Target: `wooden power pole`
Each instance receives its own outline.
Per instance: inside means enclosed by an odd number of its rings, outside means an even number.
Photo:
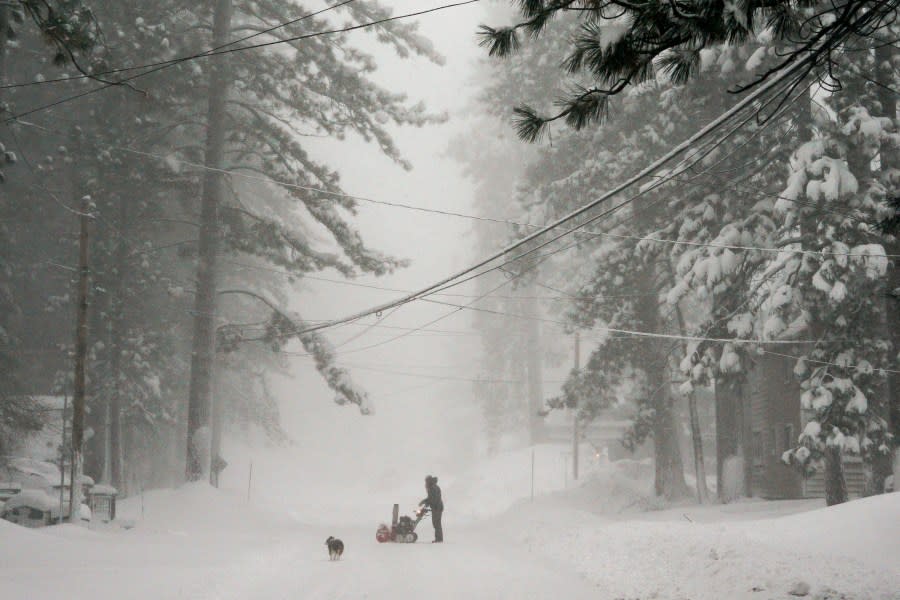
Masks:
[[[573,478],[576,482],[579,477],[579,437],[578,414],[578,399],[576,398],[573,408]],[[579,332],[574,332],[574,368],[577,373],[580,368],[580,339]]]
[[[70,495],[69,518],[72,523],[78,522],[80,517],[81,495],[80,481],[83,470],[83,449],[86,385],[85,372],[86,367],[88,326],[87,319],[89,283],[88,239],[90,196],[83,196],[81,204],[79,243],[79,276],[77,290],[77,305],[75,347],[75,365],[71,445],[72,451],[72,464],[70,486],[71,490]]]

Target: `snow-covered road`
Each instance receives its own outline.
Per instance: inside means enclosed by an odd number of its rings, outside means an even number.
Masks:
[[[491,468],[494,479],[470,475],[464,480],[478,482],[469,488],[448,484],[446,497],[458,499],[445,515],[446,544],[431,544],[430,522],[420,524],[420,544],[378,544],[374,533],[387,500],[362,493],[340,495],[358,502],[353,511],[319,491],[306,497],[295,495],[291,511],[264,509],[247,501],[246,495],[194,483],[176,490],[159,490],[122,502],[122,522],[133,522],[134,528],[89,529],[70,525],[31,530],[0,520],[0,597],[40,600],[172,600],[461,599],[543,599],[650,600],[786,599],[799,582],[810,587],[809,600],[900,600],[900,493],[865,499],[826,509],[816,501],[784,502],[747,501],[729,505],[681,506],[660,510],[620,509],[631,504],[618,478],[598,477],[568,491],[502,504],[490,496],[512,497],[491,487],[509,470]],[[324,541],[329,534],[342,538],[347,546],[343,561],[329,562]],[[474,508],[495,512],[479,516]]]
[[[297,540],[295,544],[276,548],[272,554],[244,566],[229,586],[218,586],[216,598],[251,600],[370,598],[415,599],[425,597],[432,599],[545,599],[563,596],[571,599],[604,598],[570,566],[542,562],[508,539],[494,537],[468,527],[453,533],[453,538],[442,545],[420,542],[416,544],[377,544],[373,531],[356,530],[340,534],[347,546],[344,558],[336,563],[328,561],[323,540]]]
[[[94,531],[69,525],[31,531],[0,520],[0,597],[28,598],[36,600],[168,600],[383,599],[540,599],[564,596],[570,599],[606,598],[569,564],[554,563],[552,559],[533,553],[488,521],[459,525],[452,517],[445,519],[446,544],[431,544],[431,523],[421,523],[419,544],[379,544],[375,539],[375,526],[308,525],[247,509],[237,500],[197,486],[179,492],[158,492],[147,496],[147,517],[131,531]],[[344,558],[334,563],[328,560],[324,540],[329,535],[339,536],[346,544]]]

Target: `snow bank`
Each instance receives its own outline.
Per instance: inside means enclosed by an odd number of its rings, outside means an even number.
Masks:
[[[813,551],[831,556],[859,560],[874,566],[880,565],[887,569],[893,569],[898,576],[896,582],[900,583],[900,494],[892,493],[861,499],[835,506],[756,523],[746,530],[748,537],[761,542],[769,541],[794,551]]]
[[[651,504],[653,469],[652,461],[623,460],[612,462],[589,463],[587,458],[592,455],[584,449],[582,453],[582,475],[580,481],[574,482],[571,477],[570,446],[546,444],[504,453],[490,459],[459,475],[443,491],[453,515],[471,519],[489,518],[499,515],[519,502],[531,500],[531,457],[534,450],[534,495],[537,502],[563,502],[571,508],[619,512],[634,507],[645,507]]]
[[[247,504],[245,497],[215,489],[204,483],[196,483],[174,490],[157,490],[119,502],[118,524],[131,522],[130,530],[107,524],[96,529],[75,525],[54,526],[31,530],[0,520],[0,563],[3,567],[0,586],[4,597],[49,600],[56,598],[102,600],[118,600],[125,597],[137,600],[220,598],[231,589],[237,589],[243,580],[256,585],[248,570],[261,571],[260,561],[273,561],[271,556],[285,540],[318,550],[327,534],[300,526],[287,516],[264,511]]]
[[[541,559],[575,565],[579,573],[610,598],[680,598],[703,599],[788,597],[789,590],[802,581],[811,587],[811,598],[895,598],[900,574],[900,493],[852,502],[838,507],[808,511],[811,501],[776,502],[752,501],[726,505],[675,509],[626,515],[601,514],[571,508],[569,496],[585,493],[586,488],[558,496],[556,502],[522,503],[498,521],[502,530]],[[609,496],[601,493],[596,502],[603,504]]]
[[[572,450],[567,445],[544,444],[500,453],[460,473],[442,488],[449,516],[452,510],[453,518],[477,519],[495,516],[507,510],[516,503],[532,497],[532,452],[534,457],[534,495],[539,496],[564,489],[572,476],[565,470],[571,468],[567,454]]]

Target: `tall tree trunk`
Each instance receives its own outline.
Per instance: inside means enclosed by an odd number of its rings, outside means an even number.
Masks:
[[[826,505],[831,506],[843,503],[848,501],[848,491],[844,473],[842,452],[840,448],[830,446],[825,449],[825,467],[824,476]]]
[[[528,408],[528,417],[530,441],[532,445],[541,442],[543,435],[543,419],[539,414],[544,404],[542,380],[542,351],[540,325],[537,319],[540,315],[534,287],[532,285],[527,288],[529,297],[526,301],[527,310],[526,314],[530,317],[527,322],[528,331],[527,354]]]
[[[0,84],[5,83],[6,77],[6,63],[9,25],[10,3],[0,3]]]
[[[83,453],[86,392],[86,371],[88,324],[88,303],[89,277],[88,252],[89,200],[85,195],[81,203],[79,243],[79,275],[77,293],[77,302],[75,346],[75,362],[72,429],[72,473],[70,483],[70,501],[69,514],[70,522],[78,522],[80,517],[81,495],[80,481],[83,470]],[[73,189],[79,190],[76,184]]]
[[[897,51],[895,47],[887,44],[879,44],[875,51],[876,71],[876,78],[881,85],[876,88],[881,110],[881,116],[889,118],[896,128],[900,125],[898,121],[896,92],[891,87],[894,65],[893,61]],[[900,289],[900,266],[896,258],[890,261],[884,303],[885,328],[891,333],[892,352],[888,355],[895,358],[900,350],[900,295],[895,295],[895,291]],[[882,415],[888,422],[890,431],[894,434],[895,440],[900,440],[900,377],[894,372],[888,374],[888,384],[885,404],[882,408]],[[885,478],[894,473],[895,490],[900,476],[900,471],[893,466],[900,466],[900,449],[897,449],[897,458],[893,461],[891,455],[876,455],[873,467],[873,492],[883,494]],[[881,153],[882,168],[900,168],[900,157],[896,151],[892,149]],[[885,243],[886,254],[895,256],[900,255],[900,239]],[[888,368],[897,371],[897,362],[894,358]]]
[[[702,442],[702,436],[697,408],[696,395],[692,392],[687,396],[692,443],[698,502],[703,505],[709,503],[709,493],[707,485]],[[687,335],[684,318],[680,306],[676,304],[674,308],[681,335]],[[674,278],[674,272],[670,275]]]
[[[110,364],[111,375],[113,379],[113,388],[108,407],[109,415],[109,468],[112,485],[123,492],[124,486],[121,410],[124,392],[121,359],[124,348],[125,326],[125,310],[126,306],[125,295],[127,287],[126,282],[128,270],[128,257],[126,241],[130,230],[128,198],[119,197],[119,210],[118,227],[120,235],[116,250],[116,276],[113,315],[111,326],[111,344],[112,354]]]
[[[656,495],[670,499],[689,497],[690,493],[684,477],[684,470],[671,403],[671,395],[668,389],[670,383],[664,378],[660,378],[663,382],[663,388],[656,394],[655,405],[656,415],[654,419],[653,434],[655,466],[654,486]]]
[[[186,478],[190,481],[201,480],[208,465],[204,465],[201,444],[209,444],[211,389],[215,355],[217,275],[217,259],[219,230],[218,214],[225,187],[221,171],[207,170],[203,184],[197,277],[197,292],[195,298],[194,331],[192,345],[188,416]],[[207,135],[204,165],[214,169],[224,169],[226,101],[230,85],[226,56],[212,64],[208,98]],[[214,21],[213,45],[217,47],[225,44],[230,30],[232,7],[232,0],[217,0]]]
[[[688,402],[693,445],[695,473],[697,482],[697,493],[699,504],[707,504],[709,501],[709,493],[706,481],[706,476],[702,443],[702,436],[699,421],[696,398],[693,392],[688,396]]]
[[[742,444],[743,436],[742,418],[743,388],[737,381],[723,381],[715,383],[716,443],[717,475],[717,494],[720,502],[729,502],[735,500],[733,486],[726,485],[724,469],[727,461],[743,457],[744,453]],[[746,482],[743,491],[747,492]]]
[[[684,472],[671,397],[671,383],[669,375],[669,357],[660,344],[653,341],[646,343],[648,392],[651,396],[648,400],[654,410],[652,433],[654,446],[655,480],[654,486],[656,495],[670,499],[688,497],[690,493],[684,477]],[[646,268],[641,278],[643,285],[639,286],[640,298],[637,302],[636,314],[645,331],[661,331],[663,326],[658,297],[658,290],[655,284],[654,269]]]
[[[690,492],[684,478],[684,464],[681,458],[681,449],[678,443],[678,431],[675,426],[675,415],[672,409],[672,385],[669,366],[669,356],[662,346],[654,341],[650,341],[644,346],[647,350],[647,380],[651,397],[648,399],[654,409],[653,426],[653,450],[655,470],[654,479],[654,488],[656,495],[671,499],[689,497]],[[661,331],[663,319],[660,310],[654,269],[646,268],[641,276],[639,290],[641,294],[636,310],[636,315],[646,331]]]
[[[222,435],[224,423],[224,408],[221,397],[213,393],[211,410],[212,410],[211,460],[210,473],[210,484],[215,487],[219,487],[219,476],[222,469],[224,469],[224,462],[221,456]],[[213,391],[219,386],[214,385]]]

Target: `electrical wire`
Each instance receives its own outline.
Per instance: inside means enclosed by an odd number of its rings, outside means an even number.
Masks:
[[[330,323],[317,325],[308,329],[308,332],[324,329],[408,303],[435,291],[442,291],[440,288],[465,276],[525,245],[546,233],[586,213],[620,192],[628,188],[657,171],[693,145],[702,140],[744,109],[788,78],[800,72],[811,59],[806,57],[768,81],[686,140],[624,182],[592,201],[496,253],[461,271],[396,300],[335,320]],[[550,242],[560,239],[558,235]],[[568,235],[570,232],[564,232],[561,236]]]
[[[27,87],[74,81],[157,67],[167,68],[188,61],[213,55],[216,51],[265,35],[351,3],[357,0],[345,0],[339,3],[279,24],[232,41],[225,44],[200,53],[191,54],[168,60],[127,67],[116,68],[103,71],[98,71],[85,74],[26,82],[19,82],[0,85],[0,89],[7,89]],[[108,85],[118,85],[120,82],[113,82]],[[150,73],[143,73],[140,77]]]
[[[206,171],[215,172],[235,177],[277,185],[292,189],[297,189],[381,205],[423,212],[534,229],[542,228],[532,223],[478,216],[462,213],[428,208],[331,191],[326,189],[300,185],[265,177],[206,166],[201,164],[125,147],[107,146],[110,148],[164,161],[172,161]],[[683,245],[747,251],[757,251],[777,254],[794,253],[812,255],[867,257],[871,255],[821,250],[812,250],[720,244],[705,242],[666,239],[649,236],[630,236],[590,230],[583,230],[583,225],[569,232],[585,237],[594,237],[601,236],[674,245]],[[744,190],[748,193],[761,197],[770,197],[803,204],[803,202],[775,194],[766,193],[756,190]],[[690,185],[702,185],[690,180],[682,180],[672,177],[673,181]],[[883,255],[888,258],[900,258],[900,255]],[[849,218],[854,217],[836,211],[828,211],[837,213]]]
[[[636,337],[688,341],[745,344],[763,345],[767,344],[780,345],[817,344],[820,340],[773,340],[738,338],[719,338],[638,331],[604,326],[586,329],[595,333],[609,332]],[[510,317],[534,320],[569,327],[570,325],[565,322],[533,316],[516,314],[503,311],[459,305],[431,299],[423,299],[423,301],[435,304],[458,307],[461,311],[463,309]]]
[[[329,35],[349,32],[407,18],[419,16],[439,11],[475,3],[481,0],[466,0],[459,2],[440,6],[425,10],[395,16],[337,29],[322,31],[236,48],[223,48],[184,59],[179,62],[261,48]],[[178,62],[171,64],[167,63],[152,70],[129,77],[112,84],[108,84],[31,109],[13,115],[3,120],[4,125],[23,117],[47,110],[106,89],[129,82],[149,74],[169,67]],[[335,7],[330,7],[318,12],[323,12]]]

